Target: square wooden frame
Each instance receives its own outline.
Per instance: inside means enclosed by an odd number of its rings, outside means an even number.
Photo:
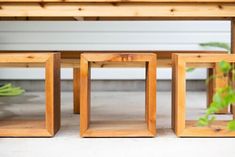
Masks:
[[[0,121],[0,137],[50,137],[54,136],[59,129],[61,124],[60,119],[60,60],[60,53],[35,53],[0,53],[0,67],[16,67],[29,66],[34,65],[40,67],[43,65],[45,66],[45,89],[46,103],[45,116],[45,120],[8,120]]]
[[[231,63],[235,63],[235,55],[231,54],[173,54],[172,57],[173,64],[172,77],[173,75],[172,86],[173,91],[172,94],[172,127],[175,132],[177,136],[182,137],[235,137],[235,132],[230,132],[226,129],[226,125],[225,125],[227,121],[222,120],[218,120],[213,124],[217,127],[220,126],[220,129],[214,129],[207,127],[200,127],[196,125],[197,121],[196,120],[192,121],[186,120],[186,108],[185,104],[186,92],[186,79],[185,81],[186,73],[186,64],[195,64],[195,68],[198,64],[201,67],[206,66],[213,66],[215,70],[219,62],[224,60]],[[218,80],[214,82],[217,84],[222,82]],[[233,113],[233,119],[235,116],[233,111]]]
[[[81,54],[80,71],[80,92],[80,109],[80,135],[83,137],[154,137],[156,134],[156,54],[150,53],[85,53]],[[134,66],[131,64],[136,62],[146,64],[146,99],[145,118],[144,127],[126,128],[128,129],[119,128],[113,129],[112,127],[107,129],[99,129],[99,127],[92,127],[90,124],[90,72],[91,64],[100,63],[109,64],[118,64],[122,66],[126,66],[126,64],[130,64],[130,66]]]

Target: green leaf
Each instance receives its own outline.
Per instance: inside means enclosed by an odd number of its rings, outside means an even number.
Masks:
[[[211,103],[209,108],[207,109],[206,114],[206,115],[210,115],[217,112],[219,110],[217,106],[218,105],[213,105],[216,103],[212,102],[214,103]]]
[[[221,93],[216,92],[213,97],[213,103],[214,101],[213,105],[214,103],[214,107],[219,106],[220,106],[221,102],[222,104],[223,99],[220,94]]]
[[[0,87],[0,90],[12,87],[12,84],[8,83]]]
[[[228,130],[233,131],[235,131],[235,120],[231,120],[233,121],[228,122],[227,126]]]
[[[224,61],[220,61],[222,62],[219,62],[219,67],[221,71],[225,74],[226,74],[230,71],[232,67],[231,66],[228,62]]]
[[[3,96],[17,96],[22,94],[26,91],[22,90],[15,90],[17,91],[13,91],[5,93],[0,93],[0,97]]]
[[[191,72],[195,70],[195,68],[187,68],[186,72]]]
[[[200,43],[199,45],[203,47],[212,47],[226,49],[224,50],[230,51],[231,50],[229,44],[228,43],[218,42],[210,42],[206,43]]]
[[[204,117],[200,117],[198,121],[198,124],[196,125],[201,126],[205,126],[209,125],[209,121],[207,117],[205,115]]]
[[[210,120],[209,118],[209,124],[213,123],[216,119],[215,115],[214,117],[213,115]]]
[[[0,96],[15,96],[23,94],[25,91],[19,87],[15,87],[8,83],[8,84],[3,85],[0,89]]]

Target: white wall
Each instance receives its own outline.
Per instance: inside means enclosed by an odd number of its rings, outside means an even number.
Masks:
[[[196,50],[203,49],[197,44],[204,42],[217,41],[226,42],[230,42],[230,22],[226,21],[151,21],[130,22],[126,21],[104,22],[83,22],[79,21],[75,22],[67,22],[0,22],[0,50]],[[98,69],[93,70],[92,77],[98,79],[142,79],[144,75],[143,69],[111,69],[105,70]],[[15,78],[22,79],[38,79],[43,78],[43,72],[40,70],[30,70],[0,69],[0,79],[11,79]],[[190,74],[189,78],[194,79],[201,79],[205,77],[205,71],[199,70]],[[170,70],[158,70],[158,78],[162,79],[166,79],[170,78]],[[62,70],[62,78],[67,79],[71,79],[71,69]]]

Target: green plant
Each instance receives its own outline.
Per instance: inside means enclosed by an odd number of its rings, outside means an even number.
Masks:
[[[232,81],[230,80],[228,84],[228,86],[218,89],[214,95],[213,94],[213,99],[211,103],[209,108],[207,110],[205,115],[199,118],[198,123],[199,126],[210,126],[215,119],[216,119],[214,115],[213,114],[224,108],[229,106],[235,103],[235,91],[232,86]],[[235,70],[231,64],[227,62],[223,61],[222,60],[219,64],[219,68],[222,73],[223,74],[215,76],[212,78],[221,77],[228,77],[232,75],[232,78],[234,81],[235,77]],[[235,131],[235,120],[233,120],[229,122],[227,126],[228,130]]]
[[[0,86],[0,96],[15,96],[20,95],[24,93],[24,90],[22,88],[18,87],[14,87],[12,84],[8,83],[7,84],[1,85]]]
[[[198,121],[198,125],[201,126],[209,126],[214,122],[216,118],[214,115],[217,112],[222,109],[226,107],[228,107],[235,103],[235,91],[233,88],[231,79],[230,78],[228,85],[228,86],[218,89],[214,95],[213,94],[213,99],[211,103],[204,116],[200,117]],[[206,82],[208,82],[212,79],[216,78],[217,77],[222,77],[226,76],[227,77],[232,76],[232,80],[235,80],[235,68],[230,63],[223,61],[222,60],[219,64],[219,68],[222,73],[221,75],[217,76],[210,76],[210,78],[208,78]],[[200,44],[201,46],[206,47],[213,47],[222,48],[226,50],[230,51],[230,49],[229,44],[225,43],[213,42],[209,42],[211,43],[204,43]],[[231,131],[235,131],[235,120],[230,120],[227,125],[227,129]]]
[[[202,47],[207,48],[209,47],[218,48],[224,49],[230,52],[231,48],[230,50],[230,45],[228,43],[218,42],[210,42],[206,43],[202,43],[198,44]]]

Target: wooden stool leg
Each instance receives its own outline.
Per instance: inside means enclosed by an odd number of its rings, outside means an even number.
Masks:
[[[213,82],[211,79],[208,83],[207,88],[207,109],[209,107],[213,99],[214,91]],[[207,72],[207,79],[214,75],[214,70],[212,69],[208,69]]]
[[[80,114],[80,68],[74,68],[73,71],[73,96],[74,114]]]
[[[235,19],[232,19],[231,22],[231,54],[235,54]],[[230,110],[233,115],[233,119],[235,119],[235,104],[233,104],[230,108]],[[230,79],[232,79],[233,83],[233,87],[235,87],[235,80],[233,80],[233,78],[230,77]],[[234,67],[234,64],[233,65]]]
[[[175,122],[176,118],[175,111],[175,83],[176,77],[175,68],[176,70],[175,63],[175,59],[176,61],[175,57],[176,59],[175,55],[172,55],[172,84],[171,88],[172,86],[171,97],[171,101],[172,105],[171,112],[171,126],[174,132],[176,132]]]

